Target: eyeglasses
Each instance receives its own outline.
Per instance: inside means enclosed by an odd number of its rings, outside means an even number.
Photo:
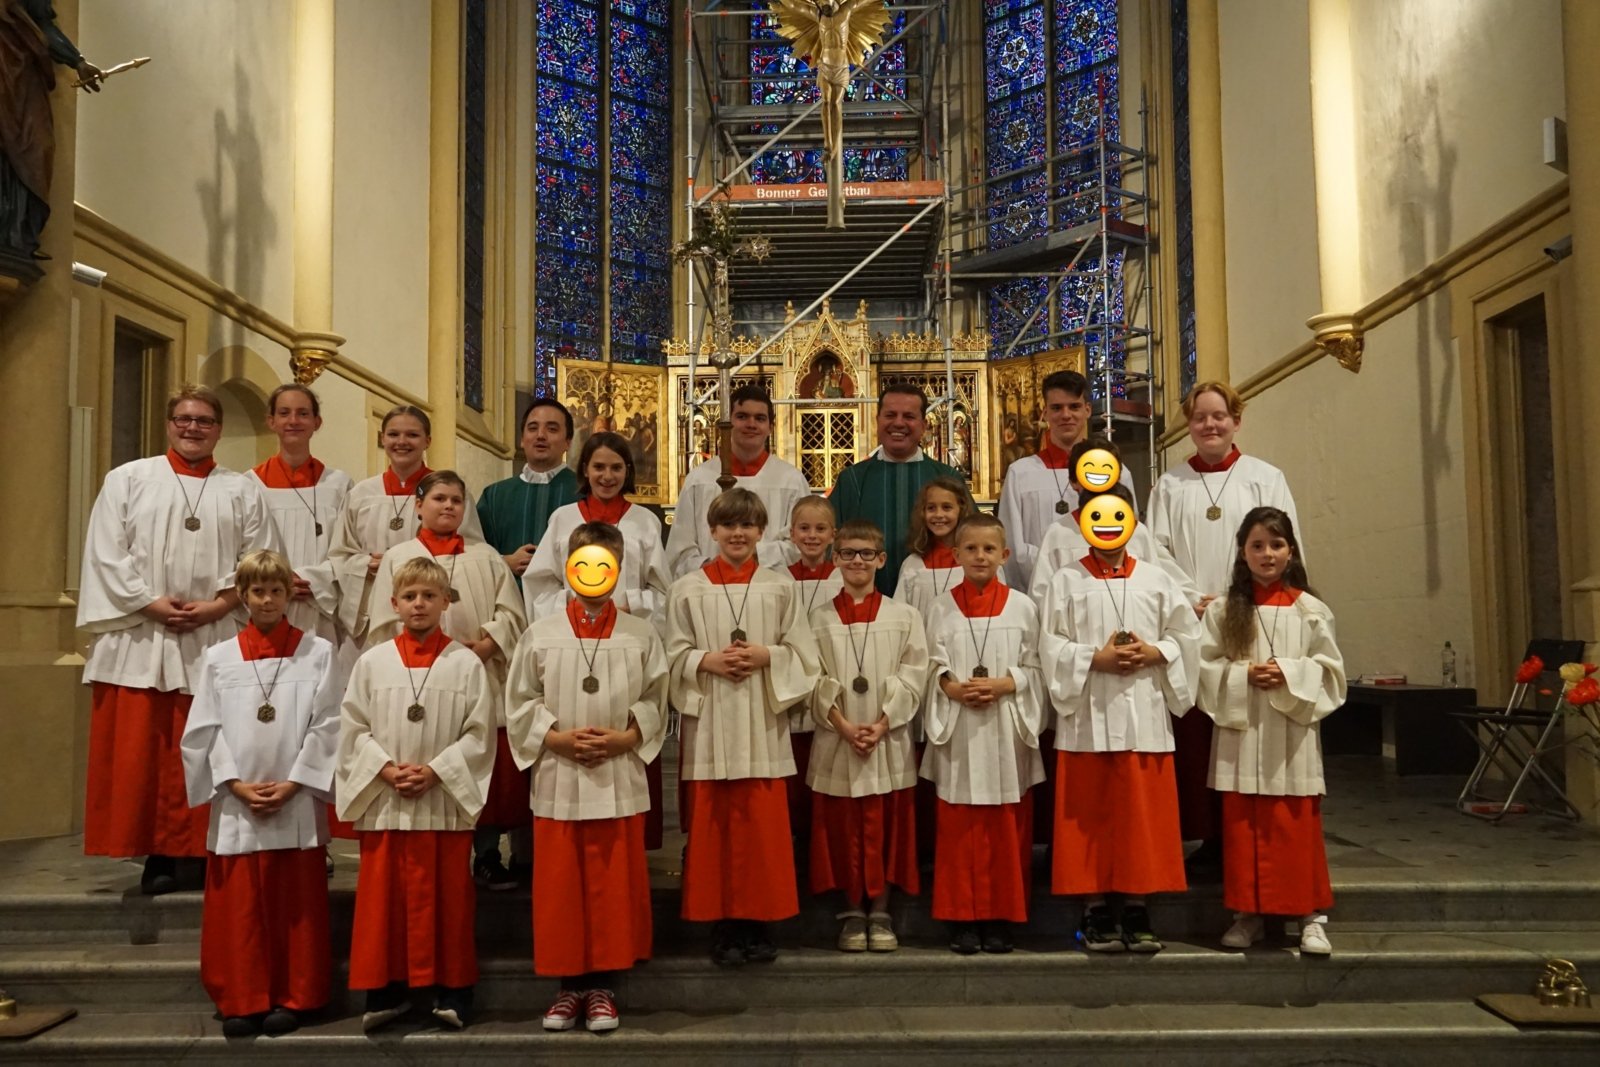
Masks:
[[[833,551],[833,556],[836,561],[850,561],[859,559],[869,561],[877,557],[881,551],[876,549],[837,549]]]
[[[219,425],[220,420],[214,417],[202,416],[176,415],[169,418],[171,423],[181,429],[191,428],[210,429]]]

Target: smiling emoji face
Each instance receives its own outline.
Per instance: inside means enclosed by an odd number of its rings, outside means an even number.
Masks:
[[[1087,450],[1080,456],[1074,467],[1073,476],[1079,485],[1090,492],[1103,493],[1120,480],[1121,472],[1120,460],[1106,449],[1096,448]]]
[[[620,567],[614,555],[601,545],[592,544],[579,547],[570,554],[566,563],[566,575],[569,586],[579,597],[594,598],[604,597],[612,591],[619,577]]]
[[[1134,507],[1116,495],[1104,494],[1092,499],[1081,508],[1079,524],[1081,533],[1091,547],[1106,551],[1114,551],[1126,545],[1137,525]]]

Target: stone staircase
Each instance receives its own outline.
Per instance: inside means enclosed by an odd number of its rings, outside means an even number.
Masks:
[[[0,893],[0,985],[30,1004],[75,1004],[81,1017],[30,1042],[0,1042],[0,1063],[210,1064],[252,1060],[280,1062],[543,1061],[690,1063],[1041,1063],[1082,1056],[1095,1063],[1141,1060],[1177,1064],[1432,1064],[1454,1056],[1466,1063],[1600,1064],[1600,1031],[1520,1031],[1473,1005],[1476,993],[1527,990],[1540,961],[1554,955],[1571,960],[1592,980],[1600,976],[1600,884],[1586,879],[1510,881],[1492,871],[1473,881],[1337,878],[1331,959],[1300,958],[1293,938],[1234,954],[1213,947],[1227,920],[1215,886],[1154,904],[1154,920],[1170,947],[1154,957],[1091,957],[1070,948],[1076,909],[1037,888],[1034,920],[1012,956],[956,958],[921,900],[907,903],[896,918],[905,948],[895,954],[846,956],[830,948],[835,926],[829,910],[814,904],[779,930],[783,953],[775,964],[720,971],[704,957],[704,930],[676,919],[676,891],[656,891],[657,957],[622,983],[623,1028],[613,1035],[544,1034],[537,1019],[556,987],[530,972],[527,893],[479,896],[479,1020],[463,1034],[441,1033],[420,1017],[368,1038],[336,976],[336,1001],[327,1020],[283,1038],[225,1042],[198,978],[199,893],[148,899],[131,892]],[[340,871],[333,899],[335,959],[345,954],[351,905],[348,871]]]

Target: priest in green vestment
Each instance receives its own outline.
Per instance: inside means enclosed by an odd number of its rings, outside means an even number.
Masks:
[[[839,475],[829,498],[840,523],[857,518],[873,522],[884,531],[887,564],[877,572],[876,587],[885,595],[893,594],[904,558],[911,514],[922,485],[940,476],[949,477],[965,484],[965,477],[957,470],[925,455],[920,446],[926,427],[927,397],[918,387],[907,384],[892,384],[881,390],[877,416],[878,447],[868,458],[846,467]]]
[[[568,408],[552,397],[535,397],[524,412],[521,424],[520,444],[526,463],[520,474],[488,486],[476,503],[486,542],[502,554],[519,582],[546,529],[550,516],[558,508],[576,501],[576,477],[564,460],[573,435],[573,418]]]

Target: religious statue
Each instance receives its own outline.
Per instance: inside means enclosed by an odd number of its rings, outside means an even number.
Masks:
[[[36,279],[41,271],[30,260],[48,258],[39,251],[39,238],[49,214],[48,199],[53,161],[54,139],[50,94],[55,86],[54,63],[74,69],[79,75],[78,87],[98,93],[104,72],[87,61],[57,26],[51,0],[0,0],[0,259],[10,260],[10,273]]]
[[[811,58],[817,71],[821,102],[825,162],[829,188],[829,229],[843,229],[843,106],[850,81],[852,64],[858,65],[879,41],[891,18],[883,0],[769,0],[778,18],[778,33],[792,42],[794,55]]]

